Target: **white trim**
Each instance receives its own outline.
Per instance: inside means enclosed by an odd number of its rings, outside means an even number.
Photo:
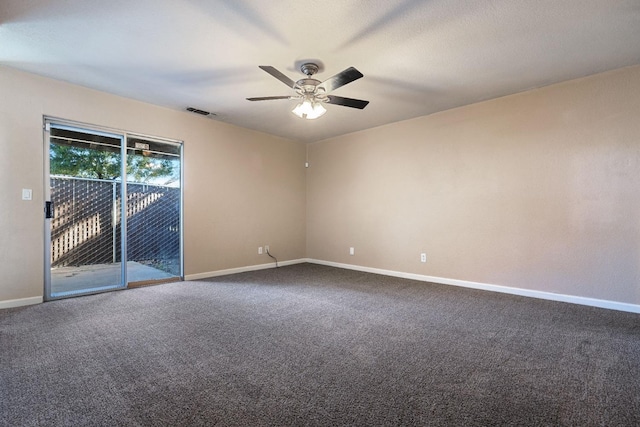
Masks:
[[[39,297],[32,297],[16,299],[0,301],[0,309],[12,308],[25,306],[30,305],[39,304],[43,302],[43,297],[41,296]]]
[[[303,261],[311,263],[347,269],[414,280],[469,288],[516,295],[535,298],[569,303],[635,313],[640,313],[640,305],[569,295],[497,285],[431,276],[387,270],[369,267],[334,262],[314,259],[307,259]]]
[[[227,275],[246,272],[275,268],[275,262],[271,262],[271,263],[247,266],[228,269],[185,275],[185,280],[187,281],[203,279]],[[304,259],[298,259],[296,260],[279,261],[277,266],[285,266],[303,263],[311,261]]]

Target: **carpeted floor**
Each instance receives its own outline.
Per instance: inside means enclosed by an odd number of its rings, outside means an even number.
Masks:
[[[170,284],[52,302],[30,307],[0,310],[0,424],[9,426],[158,425],[460,425],[468,426],[507,425],[640,426],[640,315],[406,280],[309,264],[303,264],[200,281]]]

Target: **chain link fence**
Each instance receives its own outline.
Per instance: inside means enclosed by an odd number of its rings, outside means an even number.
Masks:
[[[80,266],[121,262],[120,240],[121,236],[121,183],[112,181],[104,180],[51,176],[51,199],[54,203],[54,217],[51,221],[51,267]],[[159,269],[175,276],[180,276],[180,188],[147,184],[127,183],[127,244],[128,260],[138,262]]]

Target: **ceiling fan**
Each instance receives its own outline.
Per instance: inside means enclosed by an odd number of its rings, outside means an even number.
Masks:
[[[263,70],[293,89],[298,94],[290,96],[275,96],[246,98],[250,101],[261,101],[270,100],[293,99],[302,101],[291,111],[298,117],[308,119],[315,119],[323,115],[327,111],[322,104],[326,103],[360,109],[364,109],[369,101],[343,97],[327,94],[330,92],[356,80],[364,76],[356,68],[350,67],[323,82],[311,77],[319,71],[319,65],[309,62],[301,64],[300,71],[307,76],[295,82],[272,66],[258,66]]]

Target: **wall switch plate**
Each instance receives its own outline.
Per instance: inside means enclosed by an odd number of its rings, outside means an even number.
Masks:
[[[22,189],[22,200],[32,200],[32,189]]]
[[[427,261],[426,253],[421,253],[420,258],[420,260],[422,263],[426,263]]]
[[[349,252],[349,253],[351,256],[355,255],[355,251],[354,247],[350,247]]]
[[[258,247],[258,253],[259,255],[263,254],[263,247]]]

